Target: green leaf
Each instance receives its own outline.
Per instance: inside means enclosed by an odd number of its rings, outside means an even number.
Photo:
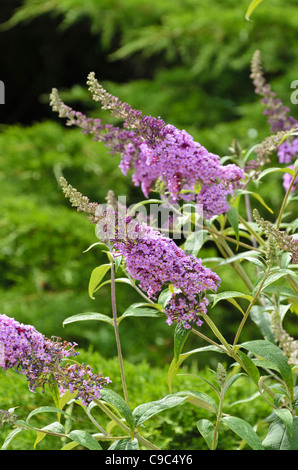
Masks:
[[[9,446],[11,442],[17,434],[19,434],[23,429],[19,427],[10,432],[6,437],[2,445],[1,450],[6,450]]]
[[[113,326],[113,322],[112,318],[100,313],[92,312],[87,312],[85,313],[77,314],[70,317],[69,317],[63,321],[63,325],[64,325],[80,321],[86,321],[93,320],[102,321],[107,323]]]
[[[207,419],[202,419],[196,422],[196,424],[198,429],[202,436],[205,440],[210,450],[212,450],[213,440],[213,439],[215,428],[212,422],[211,422]],[[218,435],[216,435],[216,440],[215,447],[216,449],[218,439]]]
[[[232,205],[227,213],[227,215],[228,219],[234,231],[236,237],[237,243],[238,241],[236,248],[238,251],[239,245],[239,228],[238,217],[238,213],[237,209],[233,206]]]
[[[105,275],[109,270],[112,266],[109,264],[104,264],[102,265],[97,267],[92,271],[89,282],[88,290],[89,298],[94,299],[93,295],[96,288],[98,286]]]
[[[255,340],[241,344],[241,347],[248,350],[256,355],[269,361],[276,365],[292,396],[293,396],[293,378],[292,371],[287,358],[279,347],[269,341],[265,340]]]
[[[48,384],[50,392],[54,402],[55,406],[60,409],[59,403],[60,399],[60,394],[57,382],[55,380],[53,384],[50,383]],[[58,417],[59,421],[60,420],[59,416],[61,416],[59,412]]]
[[[68,435],[69,438],[73,441],[74,441],[90,450],[102,450],[102,448],[97,441],[92,435],[85,431],[81,430],[72,430]]]
[[[174,394],[177,396],[184,396],[186,397],[186,401],[198,407],[200,407],[209,411],[213,413],[217,413],[217,407],[216,403],[212,397],[202,392],[192,391],[181,391]]]
[[[139,207],[148,204],[161,204],[161,200],[157,199],[148,199],[137,203],[133,206],[130,209],[130,210],[127,215],[132,216],[130,215],[134,215],[138,208]]]
[[[275,340],[272,330],[271,316],[272,315],[263,309],[265,308],[260,306],[254,305],[256,306],[253,306],[250,312],[250,316],[252,320],[258,327],[261,333],[263,338],[272,342],[276,341]]]
[[[249,262],[254,264],[258,266],[263,270],[265,269],[265,266],[263,262],[257,258],[246,256],[245,259],[245,261],[249,261]]]
[[[180,323],[179,322],[176,326],[174,334],[174,358],[176,363],[178,363],[179,357],[181,353],[186,340],[190,332],[190,331],[183,327],[184,326]]]
[[[246,299],[250,301],[250,303],[253,299],[254,298],[250,295],[235,291],[228,291],[217,294],[209,296],[213,300],[212,309],[219,301],[224,300],[228,300],[232,298],[238,297]]]
[[[165,307],[170,299],[171,299],[172,295],[172,294],[168,288],[164,290],[163,290],[159,296],[158,298],[158,302],[164,309]]]
[[[33,416],[37,414],[46,412],[46,413],[50,412],[51,413],[55,412],[56,413],[60,413],[66,415],[72,419],[73,419],[69,414],[62,410],[55,407],[48,406],[44,406],[35,409],[29,414],[26,420],[27,424],[29,424],[29,422],[32,417]]]
[[[72,393],[73,392],[67,391],[61,396],[60,397],[59,404],[58,408],[63,409],[66,404],[72,399],[76,398],[78,392],[76,391]]]
[[[230,429],[242,439],[254,450],[265,450],[259,437],[248,422],[240,418],[232,416],[228,417],[223,417],[222,422],[227,425]]]
[[[63,426],[58,422],[54,422],[42,428],[41,430],[37,431],[37,435],[36,439],[34,443],[34,448],[35,450],[39,442],[41,442],[43,439],[47,434],[47,432],[52,432],[52,433],[64,435],[65,431]],[[44,431],[46,432],[41,432]]]
[[[284,423],[280,418],[276,418],[272,423],[269,428],[268,433],[266,437],[263,441],[263,445],[266,450],[298,450],[298,417],[294,416],[293,419],[293,433],[291,436]]]
[[[138,426],[153,416],[163,411],[174,407],[186,401],[187,396],[179,396],[171,394],[159,400],[150,402],[140,405],[134,409],[133,414],[136,426]]]
[[[249,257],[260,257],[262,253],[252,250],[248,251],[246,251],[233,256],[226,259],[219,258],[215,258],[205,259],[205,262],[210,260],[211,261],[215,261],[219,265],[224,265],[236,262],[237,261],[244,261]]]
[[[295,172],[293,169],[289,168],[282,167],[284,168],[282,168],[278,167],[276,168],[269,168],[265,170],[258,176],[257,180],[259,180],[262,178],[266,175],[272,173],[279,172],[284,173],[288,173],[292,175],[293,177],[295,176]]]
[[[259,377],[260,379],[260,374],[258,369],[254,363],[243,351],[239,350],[237,353],[240,357],[242,361],[244,364],[246,372],[256,385],[258,385]]]
[[[116,278],[115,281],[117,283],[124,283],[130,285],[132,287],[134,287],[130,280],[127,278]],[[104,286],[111,283],[111,279],[108,279],[100,284],[95,288],[94,293],[97,292]]]
[[[94,243],[87,248],[87,249],[82,252],[85,253],[92,249],[95,246],[101,245],[107,247],[107,245],[105,243],[101,242],[98,242]]]
[[[164,315],[160,309],[161,306],[157,305],[159,304],[142,303],[135,303],[130,306],[118,319],[118,323],[119,323],[124,319],[132,316],[133,317],[159,317],[157,318],[164,316]]]
[[[101,400],[103,400],[113,406],[120,414],[125,420],[127,424],[133,432],[135,428],[135,424],[133,414],[123,398],[118,394],[112,390],[108,389],[104,389],[102,390],[101,391]]]
[[[296,278],[296,275],[291,270],[285,269],[278,269],[280,270],[269,275],[269,276],[265,281],[262,287],[262,291],[266,289],[266,287],[275,282],[281,278],[286,276],[290,274],[291,275],[295,278]]]
[[[263,0],[252,0],[250,3],[245,15],[245,17],[248,21],[249,20],[251,15],[255,9]]]
[[[244,375],[242,373],[238,373],[233,375],[228,379],[228,380],[224,388],[224,393],[226,393],[231,386],[232,386],[237,379]]]
[[[294,387],[293,400],[293,408],[298,408],[298,386],[296,386]]]
[[[269,212],[273,214],[273,212],[271,208],[267,205],[263,199],[258,193],[250,191],[237,189],[234,192],[234,196],[236,196],[242,194],[249,194],[256,198]]]
[[[286,428],[291,436],[293,435],[293,416],[289,409],[284,408],[282,409],[274,409],[274,412],[285,425]]]
[[[79,443],[75,441],[70,441],[72,442],[69,442],[60,449],[62,450],[71,450],[79,445]]]
[[[171,386],[173,379],[177,372],[180,366],[183,362],[185,360],[190,356],[194,354],[202,352],[215,351],[220,353],[224,352],[219,348],[215,346],[204,346],[206,347],[197,348],[188,352],[180,354],[179,358],[176,361],[175,356],[173,359],[169,367],[168,374],[168,385],[171,392]]]
[[[139,450],[139,447],[137,439],[130,440],[132,439],[128,438],[126,439],[121,439],[116,441],[110,446],[108,450]]]

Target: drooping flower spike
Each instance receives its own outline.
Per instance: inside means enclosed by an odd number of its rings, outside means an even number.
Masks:
[[[0,343],[3,348],[2,360],[0,366],[4,369],[11,368],[25,375],[29,384],[29,388],[33,393],[38,386],[44,389],[46,384],[57,384],[61,394],[68,390],[72,392],[77,392],[76,398],[86,405],[93,399],[100,398],[100,390],[111,381],[108,377],[103,377],[102,374],[93,374],[91,366],[77,363],[63,365],[62,361],[68,358],[77,356],[79,353],[74,349],[77,343],[62,342],[59,338],[53,337],[49,339],[36,330],[33,326],[20,323],[14,319],[0,313]]]
[[[298,157],[298,139],[293,132],[298,130],[298,121],[293,117],[289,115],[290,109],[284,105],[271,88],[270,84],[266,83],[261,62],[261,54],[258,49],[254,54],[251,63],[251,76],[255,88],[255,92],[262,97],[262,102],[265,107],[264,113],[267,117],[267,121],[270,126],[270,130],[273,135],[268,137],[260,147],[256,151],[258,160],[249,162],[248,167],[258,167],[270,162],[270,153],[276,153],[278,157],[279,163],[288,165],[295,161]],[[283,185],[286,191],[289,186],[289,175],[285,174],[283,178]],[[292,191],[296,190],[297,183],[292,187]],[[293,135],[287,136],[288,132]]]
[[[181,200],[194,200],[203,205],[203,214],[205,218],[210,218],[215,215],[228,211],[227,196],[233,193],[233,184],[244,177],[244,171],[235,164],[221,165],[219,156],[211,153],[184,130],[179,130],[174,126],[166,123],[159,117],[145,116],[140,110],[135,110],[128,104],[121,101],[107,92],[96,80],[94,73],[90,73],[87,81],[94,100],[101,102],[101,107],[123,122],[123,128],[111,125],[103,125],[100,119],[91,119],[73,110],[62,102],[56,89],[52,90],[50,102],[53,110],[58,112],[60,117],[67,118],[67,125],[76,125],[82,128],[83,132],[94,135],[94,139],[102,142],[113,155],[119,153],[121,157],[120,166],[122,172],[126,175],[131,171],[133,183],[141,188],[146,198],[153,189],[158,181],[163,183],[163,190],[171,203]],[[201,185],[201,190],[196,198],[195,189]]]
[[[188,329],[193,325],[201,326],[202,318],[208,304],[208,300],[205,296],[206,291],[216,291],[221,281],[218,275],[210,269],[203,266],[202,260],[185,252],[171,239],[144,223],[140,224],[126,215],[120,215],[110,204],[106,207],[99,204],[90,203],[88,199],[67,183],[65,179],[61,178],[61,184],[65,195],[78,210],[86,212],[90,220],[97,222],[97,236],[101,241],[110,242],[113,246],[115,257],[122,255],[125,261],[125,267],[129,275],[139,283],[139,287],[150,299],[155,300],[164,287],[172,285],[175,290],[165,308],[168,325],[174,321],[182,322],[184,327]]]

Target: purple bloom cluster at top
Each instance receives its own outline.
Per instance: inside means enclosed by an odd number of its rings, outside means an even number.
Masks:
[[[30,390],[34,392],[37,386],[44,388],[46,383],[51,383],[56,382],[61,393],[67,390],[77,393],[77,398],[81,400],[84,405],[94,398],[100,398],[100,390],[111,380],[107,377],[103,378],[101,374],[96,375],[92,374],[90,366],[86,367],[82,364],[75,364],[63,367],[61,363],[65,358],[72,357],[80,354],[73,349],[77,343],[61,342],[59,338],[46,338],[31,325],[25,325],[8,316],[0,314],[0,342],[4,347],[4,369],[13,368],[25,375],[28,381]]]
[[[75,124],[82,128],[84,133],[93,134],[95,139],[104,143],[109,149],[112,154],[120,153],[121,157],[120,168],[125,175],[131,170],[133,183],[141,188],[146,198],[154,188],[156,183],[162,183],[164,193],[172,203],[180,199],[187,200],[194,200],[196,196],[195,189],[200,185],[202,190],[197,196],[197,202],[203,205],[203,215],[207,218],[220,214],[228,210],[227,196],[233,192],[233,183],[244,178],[244,171],[234,164],[223,166],[220,162],[220,158],[193,140],[192,136],[184,130],[180,130],[172,125],[168,125],[161,119],[143,115],[141,111],[132,109],[131,106],[106,92],[91,73],[88,78],[88,83],[96,101],[101,101],[103,109],[108,109],[113,116],[124,121],[122,128],[111,125],[102,125],[99,119],[91,119],[71,109],[62,102],[56,90],[52,90],[51,103],[53,110],[58,111],[60,117],[67,117],[69,126]]]
[[[139,137],[130,143],[122,154],[122,159],[120,166],[125,175],[129,169],[133,171],[132,179],[135,185],[140,185],[145,196],[148,197],[156,181],[163,181],[165,192],[169,198],[170,202],[176,202],[180,199],[187,200],[192,200],[196,197],[193,192],[197,183],[201,184],[201,190],[197,196],[197,202],[203,205],[203,215],[207,218],[220,214],[228,210],[227,199],[228,194],[232,194],[233,190],[232,182],[244,178],[244,173],[236,164],[230,164],[225,166],[221,165],[219,156],[211,153],[205,148],[194,140],[185,130],[180,130],[171,125],[167,125],[160,128],[159,138],[154,142],[140,141]]]
[[[183,322],[183,326],[188,329],[194,324],[199,326],[203,323],[200,317],[205,312],[208,302],[206,298],[202,298],[206,290],[216,291],[220,283],[220,277],[210,269],[203,266],[201,260],[186,253],[175,244],[173,240],[163,236],[159,232],[144,224],[140,229],[142,236],[137,239],[127,239],[116,243],[115,247],[125,258],[127,271],[134,279],[139,281],[139,286],[150,298],[155,299],[165,285],[173,285],[176,291],[171,297],[166,306],[167,323],[171,325],[172,321]]]

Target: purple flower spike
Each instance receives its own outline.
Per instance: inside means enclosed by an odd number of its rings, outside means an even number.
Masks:
[[[0,343],[3,347],[4,362],[0,364],[3,369],[11,368],[25,375],[29,383],[29,388],[33,393],[37,387],[43,387],[47,384],[57,383],[60,393],[64,393],[67,389],[73,392],[77,392],[77,398],[85,405],[94,398],[100,398],[100,390],[111,380],[107,377],[104,377],[100,374],[96,375],[92,373],[91,367],[76,363],[70,365],[62,366],[62,362],[65,358],[77,356],[79,353],[74,350],[77,343],[61,342],[59,338],[52,337],[51,339],[47,339],[32,326],[22,324],[10,317],[0,314]]]

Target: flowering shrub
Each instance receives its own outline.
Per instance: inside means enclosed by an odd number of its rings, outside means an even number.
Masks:
[[[42,429],[33,428],[28,422],[19,421],[12,410],[2,410],[0,418],[16,427],[3,445],[5,449],[16,433],[29,427],[44,435],[54,433],[64,439],[63,449],[73,448],[79,444],[94,450],[102,448],[99,442],[109,443],[109,450],[159,449],[153,435],[149,440],[140,433],[144,423],[152,416],[187,402],[210,413],[210,419],[202,418],[194,424],[210,449],[215,450],[218,445],[219,428],[225,426],[239,437],[253,450],[298,450],[298,432],[298,389],[296,385],[298,358],[297,341],[288,334],[283,323],[286,314],[297,309],[298,278],[296,272],[298,242],[294,235],[295,221],[289,221],[291,204],[295,204],[297,177],[297,122],[267,84],[262,71],[260,54],[257,50],[252,60],[252,77],[256,92],[262,96],[270,129],[269,137],[253,149],[243,150],[234,142],[230,163],[211,153],[186,132],[166,123],[160,118],[146,116],[107,92],[98,82],[93,73],[88,76],[89,89],[94,99],[123,125],[103,124],[101,120],[88,117],[64,104],[55,88],[51,95],[51,106],[70,125],[75,125],[109,149],[112,155],[120,154],[120,169],[126,175],[130,174],[134,184],[142,189],[145,199],[129,209],[123,206],[112,191],[107,195],[107,203],[91,202],[64,178],[60,179],[62,189],[72,206],[87,216],[99,240],[94,245],[103,246],[109,262],[95,268],[91,273],[88,289],[89,295],[93,300],[103,284],[111,283],[112,316],[96,313],[78,313],[64,320],[64,325],[80,321],[100,321],[113,325],[119,360],[123,396],[113,391],[110,378],[93,373],[91,368],[69,358],[76,355],[73,344],[63,343],[57,338],[47,339],[32,326],[23,325],[4,315],[0,315],[0,342],[2,346],[2,367],[14,369],[26,375],[32,392],[38,386],[50,386],[59,420]],[[132,410],[129,403],[118,324],[129,316],[158,318],[163,317],[168,325],[175,323],[173,360],[168,371],[169,394],[154,402],[142,403]],[[258,434],[257,424],[224,412],[225,395],[239,377],[244,375],[255,385],[256,395],[262,397],[273,410],[267,420],[270,425],[263,441]],[[210,385],[211,395],[196,390],[173,392],[173,380],[185,358],[208,350],[225,357],[228,367],[219,362]],[[271,173],[284,173],[284,197],[274,223],[261,216],[260,211],[272,212],[258,191],[259,183]],[[220,301],[228,301],[242,316],[232,342],[227,340],[212,319],[212,310]],[[71,402],[82,406],[96,429],[92,432],[78,430],[67,433],[60,420],[64,405]],[[228,264],[247,286],[244,292],[220,291],[221,280],[216,268],[223,263]],[[118,281],[133,287],[143,301],[133,305],[119,317],[117,308],[116,287]],[[172,211],[166,226],[139,212],[138,208],[157,204]],[[262,339],[241,342],[242,331],[250,317],[259,328]],[[214,243],[219,256],[211,259],[199,257],[202,245],[207,241]],[[189,334],[195,335],[206,342],[206,346],[183,352]],[[90,413],[95,408],[108,416],[114,424],[105,428]],[[243,260],[254,266],[256,277],[252,276]],[[117,426],[117,437],[110,431]],[[125,277],[116,277],[119,269]],[[148,199],[155,192],[157,199]],[[103,281],[108,272],[111,279]],[[259,206],[252,207],[254,200]]]

